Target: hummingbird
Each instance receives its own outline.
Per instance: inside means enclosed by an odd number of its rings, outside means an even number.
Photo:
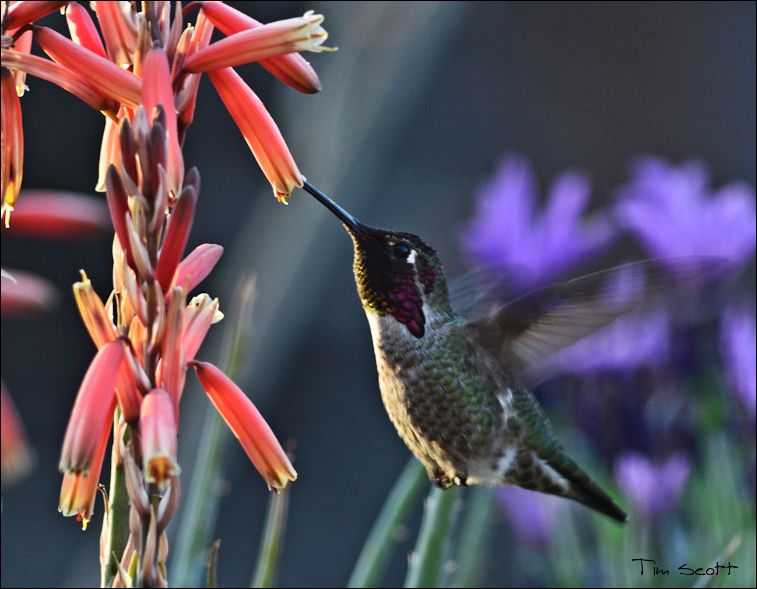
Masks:
[[[452,307],[442,264],[436,251],[416,235],[371,227],[361,222],[306,180],[303,188],[341,220],[354,245],[354,274],[358,293],[370,325],[382,400],[389,417],[403,441],[424,466],[430,479],[441,488],[474,485],[512,485],[573,500],[623,523],[628,516],[612,499],[568,454],[554,434],[547,417],[534,396],[516,375],[518,366],[526,366],[534,355],[543,354],[550,345],[532,325],[550,326],[550,319],[560,334],[561,323],[547,313],[532,322],[528,297],[479,319],[467,320]],[[604,325],[617,315],[617,308],[592,311],[588,330]],[[587,309],[584,304],[573,310]]]

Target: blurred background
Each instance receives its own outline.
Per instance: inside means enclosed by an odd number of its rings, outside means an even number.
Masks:
[[[460,239],[482,193],[507,154],[517,153],[531,163],[542,203],[554,178],[567,169],[582,170],[592,182],[589,214],[611,210],[618,201],[618,187],[632,183],[630,165],[636,155],[655,154],[677,165],[694,157],[708,165],[712,192],[737,179],[755,185],[755,3],[365,3],[231,2],[264,23],[313,9],[324,14],[335,54],[306,56],[319,73],[324,90],[316,96],[303,96],[277,83],[255,64],[239,69],[275,117],[304,175],[366,223],[418,233],[440,252],[449,278],[463,273],[471,259]],[[280,586],[344,586],[372,524],[409,455],[386,416],[379,395],[369,329],[353,286],[351,245],[337,221],[304,193],[296,190],[287,208],[277,203],[228,113],[205,78],[185,147],[186,165],[200,168],[203,183],[190,247],[205,242],[222,244],[227,251],[205,288],[228,311],[239,277],[255,272],[256,298],[244,371],[238,379],[281,439],[291,442],[300,479],[292,486],[289,519],[279,579]],[[730,392],[719,358],[716,326],[683,351],[699,371],[655,370],[617,376],[612,369],[590,377],[553,380],[539,392],[562,440],[634,512],[648,510],[623,530],[576,509],[532,503],[512,510],[519,497],[497,496],[491,510],[492,533],[482,555],[479,581],[485,585],[658,584],[660,580],[640,576],[631,558],[658,558],[673,569],[686,562],[709,567],[734,536],[741,533],[741,546],[730,558],[740,572],[715,580],[716,586],[754,586],[754,407]],[[29,240],[2,231],[2,266],[29,270],[52,280],[60,295],[53,312],[30,319],[2,318],[2,377],[13,396],[37,460],[29,477],[2,489],[2,586],[78,586],[98,584],[97,548],[102,504],[88,532],[56,512],[60,482],[57,464],[67,418],[93,348],[75,309],[70,287],[83,267],[102,294],[111,276],[111,235],[80,241]],[[25,143],[24,187],[62,189],[94,194],[103,118],[60,89],[30,78],[31,92],[23,98]],[[249,583],[269,493],[236,442],[227,444],[217,537],[222,539],[218,582],[225,587]],[[192,376],[183,403],[179,460],[186,490],[208,402]],[[581,405],[581,395],[607,403],[631,433],[611,441],[589,426],[605,418]],[[670,501],[662,507],[644,504],[644,490],[629,489],[635,475],[665,481],[663,469],[674,470]],[[386,576],[386,585],[401,584],[419,520],[420,502]],[[739,287],[751,314],[751,346],[754,351],[754,228]],[[604,254],[604,262],[656,254],[624,239]],[[215,327],[198,357],[218,362],[224,322]],[[524,537],[512,513],[530,513],[524,527],[541,525],[542,536]],[[45,21],[60,30],[64,20],[56,13]],[[702,230],[726,231],[702,219]],[[681,582],[674,570],[667,584]]]

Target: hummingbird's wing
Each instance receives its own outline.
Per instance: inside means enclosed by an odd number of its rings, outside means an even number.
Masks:
[[[662,301],[676,301],[683,294],[689,297],[701,290],[703,285],[717,277],[723,276],[733,265],[721,258],[699,256],[680,257],[645,260],[622,265],[531,291],[503,305],[495,306],[486,314],[467,323],[478,336],[479,343],[493,355],[507,371],[529,386],[533,386],[551,375],[546,369],[548,359],[558,351],[605,326],[620,316],[636,310],[651,308]]]

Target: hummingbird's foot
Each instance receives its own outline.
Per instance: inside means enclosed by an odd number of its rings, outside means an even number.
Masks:
[[[467,475],[456,475],[451,477],[440,469],[435,469],[432,476],[433,482],[439,487],[443,489],[448,489],[454,486],[460,487],[461,486],[468,486],[467,479]]]
[[[440,469],[435,469],[432,476],[432,479],[435,485],[445,490],[451,488],[455,484],[453,480],[444,472]]]

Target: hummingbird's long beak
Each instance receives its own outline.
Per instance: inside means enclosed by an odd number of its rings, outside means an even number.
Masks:
[[[340,219],[349,232],[356,236],[365,236],[369,233],[366,227],[351,214],[337,204],[330,198],[309,182],[305,181],[303,187],[310,194],[319,201],[337,217]]]

